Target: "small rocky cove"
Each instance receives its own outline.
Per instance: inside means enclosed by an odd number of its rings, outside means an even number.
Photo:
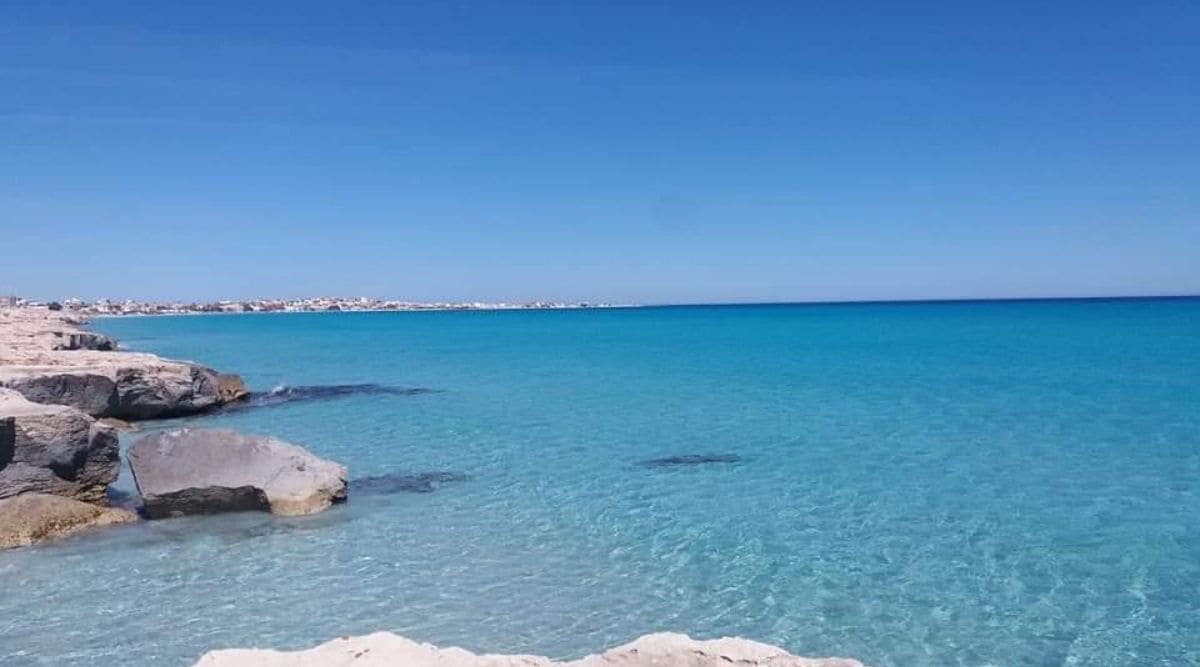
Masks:
[[[350,482],[344,465],[317,457],[300,446],[266,435],[250,435],[222,429],[184,428],[151,432],[136,438],[127,450],[127,460],[140,497],[137,511],[112,505],[108,486],[117,480],[121,464],[117,430],[138,430],[134,421],[192,416],[225,409],[238,409],[356,393],[429,393],[430,389],[395,389],[370,385],[295,388],[253,395],[239,377],[192,362],[169,360],[150,354],[119,351],[116,340],[83,329],[85,322],[67,313],[25,308],[0,310],[0,550],[27,546],[87,530],[147,520],[164,520],[183,515],[253,510],[286,516],[313,514],[346,500],[349,493],[429,492],[442,484],[468,481],[470,477],[453,471],[374,477]],[[291,652],[251,649],[216,650],[201,657],[197,667],[383,665],[466,667],[589,667],[652,665],[667,667],[702,667],[733,664],[785,667],[862,667],[855,659],[797,657],[772,646],[741,639],[699,641],[677,634],[648,634],[629,644],[567,663],[536,656],[477,655],[458,648],[438,648],[384,632],[356,638],[342,637],[308,650]],[[737,463],[734,455],[689,455],[642,462],[651,468]]]
[[[139,516],[130,510],[110,506],[108,488],[120,471],[118,428],[134,428],[129,422],[202,414],[249,399],[250,393],[237,375],[223,374],[194,362],[168,360],[149,354],[118,351],[116,340],[82,329],[84,322],[65,313],[32,309],[0,310],[0,548],[21,547],[86,529],[135,521]],[[285,515],[310,514],[346,499],[346,469],[281,440],[223,430],[182,429],[152,433],[139,437],[130,448],[129,462],[141,499],[141,515],[150,519],[226,511],[259,510]]]

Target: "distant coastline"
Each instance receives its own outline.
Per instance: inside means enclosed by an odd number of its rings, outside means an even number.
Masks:
[[[66,299],[62,301],[39,301],[10,296],[0,296],[0,307],[29,308],[47,308],[53,311],[65,311],[91,317],[218,314],[269,313],[370,312],[457,311],[552,310],[636,307],[632,304],[539,301],[527,302],[420,302],[365,298],[317,297],[298,299],[271,299],[227,300],[204,302],[164,302],[129,300],[116,301],[105,299],[88,302],[78,299]]]
[[[1019,303],[1157,301],[1177,301],[1200,300],[1200,294],[1052,296],[1018,297],[966,297],[960,298],[829,300],[658,303],[607,303],[537,301],[527,302],[422,302],[365,298],[316,297],[297,299],[263,299],[210,301],[206,302],[117,300],[101,299],[89,302],[78,299],[47,301],[0,295],[0,307],[60,310],[89,317],[161,316],[276,313],[503,311],[653,308],[838,306],[994,304]]]
[[[1135,301],[1179,301],[1200,300],[1200,293],[1192,294],[1103,295],[1087,296],[981,297],[954,297],[923,299],[913,298],[844,300],[760,301],[726,302],[662,303],[648,303],[637,306],[644,308],[732,307],[845,306],[968,304],[1062,302],[1112,302]]]

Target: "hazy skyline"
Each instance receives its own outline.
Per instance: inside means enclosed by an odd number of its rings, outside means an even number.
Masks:
[[[235,3],[55,2],[0,5],[0,292],[40,298],[228,299],[336,295],[426,300],[575,300],[641,303],[1200,294],[1200,46],[1200,8],[1193,3],[885,3],[823,5],[714,3],[294,3],[279,13]]]

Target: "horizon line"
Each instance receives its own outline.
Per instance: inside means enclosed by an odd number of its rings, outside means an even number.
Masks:
[[[965,297],[921,298],[884,298],[778,301],[733,301],[661,303],[645,303],[637,307],[735,306],[834,305],[861,305],[961,303],[1020,302],[1045,301],[1114,301],[1155,300],[1181,300],[1200,299],[1200,293],[1179,293],[1173,294],[1103,295],[1031,296]]]

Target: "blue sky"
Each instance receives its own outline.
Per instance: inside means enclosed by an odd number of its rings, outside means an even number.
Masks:
[[[129,2],[0,2],[0,291],[37,297],[232,298],[329,294],[425,299],[558,299],[630,302],[753,301],[1200,293],[1200,6],[1193,2],[833,2],[453,2],[133,3]]]

